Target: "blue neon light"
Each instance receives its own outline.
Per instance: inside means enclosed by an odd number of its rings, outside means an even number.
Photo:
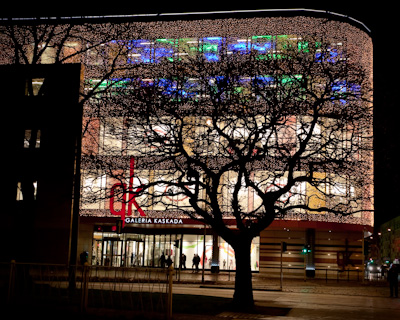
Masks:
[[[197,52],[201,53],[206,60],[210,62],[215,62],[220,60],[220,54],[222,50],[226,50],[230,53],[248,54],[250,50],[259,54],[261,58],[280,58],[280,55],[273,53],[279,43],[280,40],[285,41],[286,36],[273,36],[265,35],[263,36],[256,36],[239,39],[238,38],[208,37],[200,38],[195,45],[190,45],[182,39],[158,39],[154,40],[140,39],[131,40],[126,44],[129,50],[128,63],[158,63],[166,59],[171,61],[180,55],[185,55]],[[341,58],[341,54],[336,48],[332,48],[329,52],[325,53],[317,52],[314,58],[318,61],[324,61],[332,63],[336,62]],[[304,50],[304,44],[297,42],[298,50]]]

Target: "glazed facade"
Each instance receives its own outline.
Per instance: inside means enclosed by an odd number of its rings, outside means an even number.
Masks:
[[[130,85],[122,80],[126,71],[140,74],[144,83],[153,81],[145,77],[147,68],[153,68],[166,61],[181,61],[200,54],[208,64],[217,64],[224,55],[255,53],[258,59],[280,60],[284,58],[283,50],[289,46],[305,52],[309,46],[316,46],[306,40],[308,36],[322,35],[332,40],[329,56],[323,58],[333,63],[346,58],[346,53],[351,51],[353,59],[366,70],[366,77],[372,79],[372,42],[368,32],[347,22],[310,16],[274,16],[260,15],[240,17],[233,15],[212,19],[208,16],[185,17],[181,16],[157,20],[149,19],[126,21],[93,22],[93,34],[88,36],[88,29],[82,29],[86,39],[93,39],[93,43],[78,41],[79,37],[71,37],[62,48],[62,63],[77,63],[82,65],[82,89],[85,94],[93,90],[99,91],[83,104],[83,125],[81,173],[81,198],[79,216],[78,252],[89,251],[89,262],[96,265],[161,267],[161,254],[171,256],[175,266],[179,268],[179,258],[183,252],[187,256],[186,267],[192,267],[191,259],[197,253],[201,258],[201,265],[208,269],[215,263],[223,270],[235,270],[234,250],[211,229],[179,212],[179,207],[190,207],[189,198],[170,194],[168,188],[162,185],[154,187],[153,193],[165,194],[164,201],[142,207],[140,197],[123,202],[114,199],[112,192],[117,182],[106,173],[93,175],[91,161],[97,157],[106,157],[125,164],[127,180],[130,190],[138,189],[143,181],[152,181],[155,177],[164,175],[163,168],[142,168],[136,165],[135,159],[143,155],[143,149],[151,156],[157,155],[157,148],[140,144],[124,125],[126,121],[122,112],[116,113],[114,107],[101,106],[102,115],[94,114],[95,106],[101,103],[102,90],[119,89]],[[303,269],[361,269],[363,265],[363,242],[364,232],[373,229],[372,201],[357,201],[357,213],[346,216],[337,215],[325,212],[315,213],[300,209],[276,221],[253,240],[251,252],[251,270],[269,273],[276,271],[280,262],[280,244],[285,241],[289,248],[283,255],[283,266],[295,274],[302,275]],[[360,193],[366,193],[365,200],[373,196],[373,184],[361,191],[349,180],[336,176],[334,172],[320,172],[336,183],[327,185],[325,193],[335,195],[339,198],[348,198]],[[310,184],[303,182],[297,185],[296,197],[285,196],[294,202],[309,199],[312,207],[325,207],[331,201]],[[259,205],[256,194],[247,191],[240,196],[240,205],[250,211]],[[58,48],[54,46],[49,46],[42,52],[39,63],[44,64],[54,64]],[[183,86],[184,96],[200,95],[196,79],[192,79]],[[294,135],[304,120],[294,116],[288,125],[293,129]],[[226,201],[226,212],[229,217],[229,194],[232,190],[226,189],[221,195],[221,202]],[[102,77],[111,66],[115,66],[121,70],[108,79]],[[372,163],[373,152],[358,152],[353,157],[365,160],[366,155]],[[300,252],[305,245],[312,246],[312,254],[305,256]],[[165,82],[165,92],[177,90],[173,83]],[[123,221],[123,229],[117,231],[116,222],[119,218]],[[158,129],[161,135],[167,135],[167,130],[160,125]],[[260,169],[255,174],[261,180],[265,173]],[[4,60],[12,61],[12,53],[4,55]],[[115,122],[120,122],[121,131],[115,131]],[[104,43],[100,37],[106,33],[108,38]],[[193,117],[193,121],[206,121],[200,117]],[[118,54],[122,46],[125,52],[122,56]],[[338,80],[336,90],[341,90],[341,84]],[[270,77],[271,85],[278,80]],[[365,174],[373,177],[372,169]],[[171,204],[178,210],[168,210]],[[343,152],[348,147],[344,141]],[[39,87],[42,79],[38,78],[37,82]],[[324,128],[315,128],[319,133]],[[119,38],[112,38],[114,32]],[[24,49],[30,55],[28,46]],[[243,84],[248,80],[243,76]],[[232,179],[227,175],[224,179]]]

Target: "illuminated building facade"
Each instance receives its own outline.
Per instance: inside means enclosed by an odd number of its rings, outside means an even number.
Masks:
[[[305,50],[310,44],[304,40],[307,34],[322,33],[329,38],[335,39],[328,60],[345,59],[344,52],[351,51],[357,62],[367,71],[366,76],[372,80],[372,42],[367,28],[357,21],[333,15],[304,10],[288,12],[268,11],[225,13],[168,15],[103,18],[95,18],[88,24],[95,27],[90,31],[84,27],[88,22],[77,18],[72,27],[81,28],[82,38],[70,36],[59,51],[57,46],[48,46],[41,54],[40,64],[52,64],[56,55],[61,63],[80,63],[83,67],[83,96],[95,90],[99,91],[84,102],[81,174],[81,203],[79,213],[78,252],[89,251],[89,262],[95,265],[130,266],[134,265],[159,267],[162,254],[172,257],[175,266],[179,267],[179,257],[183,252],[187,258],[186,267],[191,267],[193,255],[198,254],[206,269],[212,268],[211,261],[217,259],[220,270],[235,270],[234,250],[211,229],[186,216],[167,211],[168,203],[178,206],[188,206],[188,198],[170,195],[166,186],[155,186],[153,192],[165,195],[164,202],[143,207],[140,197],[118,202],[112,193],[122,184],[106,174],[94,176],[90,173],[91,160],[100,157],[108,157],[124,163],[128,177],[127,188],[138,189],[141,181],[151,181],[158,174],[157,170],[137,167],[135,161],[139,142],[130,142],[135,146],[129,149],[129,128],[120,132],[108,125],[109,121],[120,121],[120,128],[125,126],[123,112],[115,113],[116,108],[105,105],[95,117],[92,106],[101,103],[101,91],[123,87],[124,83],[115,79],[121,79],[124,71],[140,70],[142,78],[147,69],[154,68],[163,61],[174,61],[202,53],[205,60],[211,64],[219,62],[223,54],[235,53],[244,55],[254,52],[264,59],[281,59],[284,45],[288,43],[300,51]],[[294,275],[302,275],[305,269],[310,270],[309,275],[313,275],[315,270],[348,269],[361,270],[363,266],[363,234],[373,228],[373,205],[366,201],[357,205],[363,210],[348,216],[341,216],[325,212],[313,213],[302,210],[292,212],[282,219],[277,219],[253,241],[251,253],[251,270],[269,274],[279,269],[280,263],[281,242],[287,243],[287,249],[283,254],[283,267]],[[304,182],[298,186],[298,194],[314,201],[313,206],[324,206],[328,200],[321,196],[313,186]],[[338,179],[337,186],[325,192],[345,198],[360,192],[350,182]],[[242,198],[241,206],[252,208],[257,205],[257,198],[248,192]],[[118,70],[109,80],[102,77],[111,66]],[[12,63],[12,53],[4,54],[5,63]],[[188,92],[194,93],[196,85],[194,80],[188,87]],[[55,20],[62,26],[72,22],[67,19]],[[150,155],[155,150],[143,144],[140,153],[147,147]],[[372,197],[373,189],[364,190],[367,195],[366,199]],[[298,126],[300,119],[293,119],[292,127]],[[119,54],[121,41],[126,54]],[[122,226],[117,225],[116,220],[122,220]],[[163,135],[163,127],[159,126],[159,132]],[[310,250],[303,254],[302,248]],[[372,171],[365,174],[372,177]],[[174,89],[165,85],[166,90]],[[30,54],[27,47],[25,53]]]

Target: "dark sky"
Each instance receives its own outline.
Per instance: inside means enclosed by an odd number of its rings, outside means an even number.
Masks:
[[[396,10],[393,6],[377,7],[376,2],[371,6],[371,1],[346,1],[336,0],[315,2],[311,1],[286,1],[278,4],[278,1],[221,1],[195,1],[194,0],[163,2],[157,5],[157,1],[135,1],[117,1],[93,2],[89,5],[82,6],[71,1],[65,2],[60,1],[48,6],[39,6],[37,1],[31,1],[25,5],[15,2],[7,2],[7,7],[0,10],[0,17],[30,17],[108,15],[125,15],[141,13],[152,13],[210,11],[302,8],[324,10],[349,16],[364,23],[370,29],[374,44],[374,97],[375,127],[374,131],[375,143],[375,155],[376,225],[400,215],[400,201],[396,200],[400,195],[398,165],[400,165],[396,152],[399,146],[400,134],[395,128],[400,115],[399,108],[395,108],[395,95],[400,89],[395,88],[398,66],[395,41],[398,41],[394,32],[398,30]]]

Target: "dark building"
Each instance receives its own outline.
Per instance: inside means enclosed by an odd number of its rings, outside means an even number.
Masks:
[[[75,175],[79,153],[82,112],[79,102],[79,90],[81,83],[81,65],[15,65],[1,66],[1,95],[8,98],[8,103],[3,105],[3,126],[7,126],[7,140],[3,149],[7,151],[7,157],[3,157],[5,182],[2,186],[3,203],[7,209],[2,211],[2,252],[1,261],[9,261],[13,259],[19,262],[69,263],[71,251],[71,234],[74,229],[74,207]]]

